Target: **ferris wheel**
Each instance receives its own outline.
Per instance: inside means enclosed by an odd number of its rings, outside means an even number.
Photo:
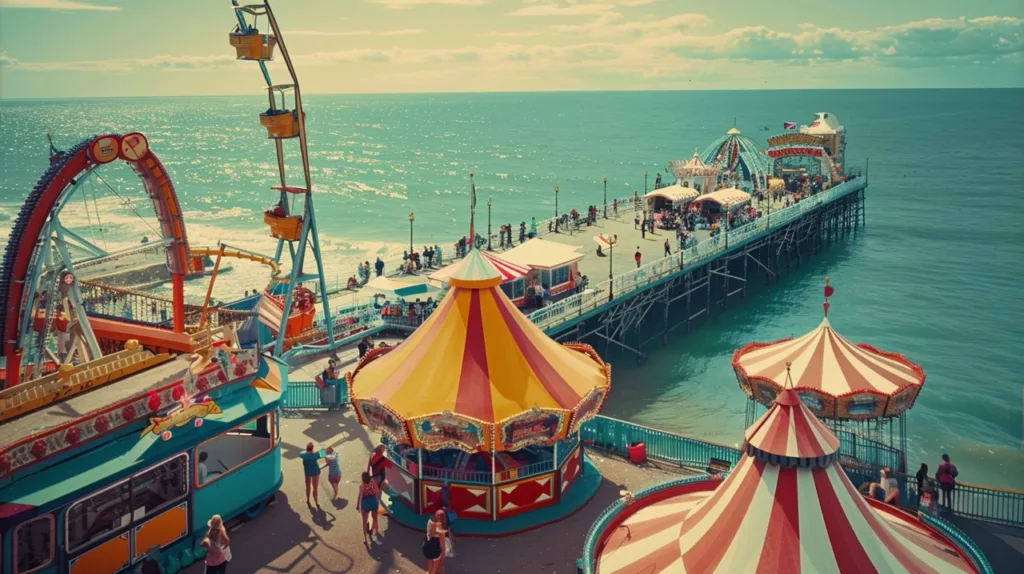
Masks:
[[[202,259],[191,256],[180,207],[174,188],[160,160],[153,154],[143,133],[105,134],[84,140],[66,150],[58,150],[50,141],[50,164],[28,195],[12,229],[0,269],[0,330],[3,334],[2,354],[6,387],[53,372],[60,364],[93,361],[105,355],[106,338],[95,330],[96,316],[141,324],[165,324],[172,333],[184,333],[184,276],[203,269]],[[114,289],[82,278],[116,269],[119,261],[150,258],[156,253],[157,266],[166,266],[172,286],[171,298]]]

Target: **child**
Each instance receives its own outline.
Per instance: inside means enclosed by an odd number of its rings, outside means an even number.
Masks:
[[[340,482],[342,474],[339,461],[339,457],[332,447],[327,447],[325,459],[326,460],[329,473],[328,474],[329,482],[333,490],[333,499],[338,499],[338,486]]]

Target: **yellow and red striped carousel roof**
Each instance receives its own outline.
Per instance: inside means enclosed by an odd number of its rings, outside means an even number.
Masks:
[[[449,279],[450,290],[427,320],[406,340],[385,354],[368,356],[349,377],[353,398],[379,401],[407,420],[420,416],[447,411],[487,423],[496,423],[532,409],[574,409],[592,389],[609,386],[609,369],[596,354],[565,346],[550,338],[522,314],[499,288],[503,276],[474,248]]]

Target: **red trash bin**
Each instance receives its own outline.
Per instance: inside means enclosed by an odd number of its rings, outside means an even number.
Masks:
[[[637,442],[627,446],[627,451],[630,462],[638,464],[646,461],[646,450],[644,442]]]

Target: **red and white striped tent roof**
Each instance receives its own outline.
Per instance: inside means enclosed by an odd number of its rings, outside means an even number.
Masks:
[[[498,270],[502,278],[502,282],[512,281],[526,276],[530,271],[529,267],[508,262],[489,252],[485,251],[480,251],[481,255]],[[447,283],[452,274],[458,269],[462,262],[461,260],[436,271],[429,275],[430,280],[443,283]]]
[[[924,526],[914,516],[862,498],[837,461],[838,440],[803,404],[794,390],[785,389],[776,403],[747,431],[743,455],[728,477],[712,491],[691,491],[638,509],[607,538],[598,555],[598,574],[671,573],[779,573],[972,572],[976,571],[951,542]],[[644,505],[641,497],[633,505]]]
[[[850,342],[833,329],[826,316],[817,328],[799,338],[789,338],[769,343],[751,343],[735,351],[731,362],[745,392],[756,399],[762,398],[755,390],[757,382],[767,383],[779,391],[786,385],[788,367],[794,389],[801,391],[811,391],[832,398],[848,397],[859,394],[871,394],[885,398],[900,395],[900,399],[887,406],[879,402],[879,415],[893,416],[910,407],[925,380],[923,369],[899,354],[882,351],[870,345]],[[833,416],[833,409],[813,409],[821,416]],[[768,404],[775,393],[768,393],[761,402]]]

